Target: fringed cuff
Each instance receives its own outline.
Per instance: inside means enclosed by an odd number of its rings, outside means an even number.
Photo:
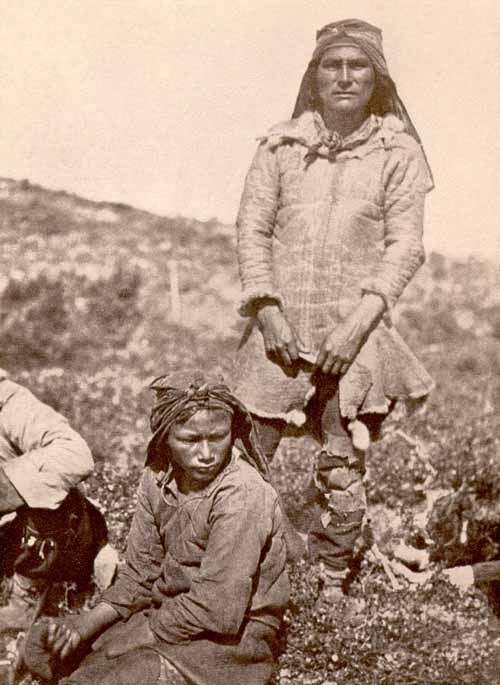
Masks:
[[[258,288],[260,289],[251,290],[244,292],[238,309],[239,314],[243,317],[252,317],[256,314],[258,307],[264,300],[272,302],[277,304],[282,311],[284,308],[284,303],[281,295],[271,288]]]

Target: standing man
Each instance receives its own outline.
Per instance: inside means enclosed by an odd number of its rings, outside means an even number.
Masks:
[[[8,605],[0,608],[0,631],[26,629],[41,606],[46,591],[52,582],[65,579],[72,580],[88,572],[98,548],[106,542],[106,528],[102,515],[74,488],[92,472],[93,460],[89,447],[81,436],[70,427],[66,419],[50,407],[40,401],[27,389],[9,379],[6,371],[0,370],[0,569],[3,576],[12,576],[12,589]]]
[[[238,350],[233,392],[251,410],[265,454],[271,460],[288,423],[304,422],[321,444],[314,463],[313,483],[317,516],[309,532],[309,550],[324,583],[323,599],[327,605],[350,602],[344,596],[346,578],[366,507],[363,481],[365,451],[397,401],[423,400],[431,390],[433,382],[390,323],[390,311],[424,259],[422,239],[425,196],[434,184],[418,135],[391,79],[383,51],[381,30],[361,20],[349,19],[325,25],[317,34],[316,47],[305,72],[291,120],[275,125],[261,140],[247,177],[238,217],[238,257],[244,296],[240,312],[250,320]]]

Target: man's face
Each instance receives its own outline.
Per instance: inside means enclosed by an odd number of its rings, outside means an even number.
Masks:
[[[332,113],[355,114],[366,110],[375,86],[375,72],[371,62],[367,56],[361,49],[354,46],[337,46],[327,50],[322,57],[317,68],[317,91],[324,111]]]
[[[168,444],[173,462],[181,470],[183,483],[189,490],[197,490],[207,485],[218,475],[230,457],[232,441],[232,416],[225,411],[210,409],[200,409],[183,423],[174,423],[168,434]]]

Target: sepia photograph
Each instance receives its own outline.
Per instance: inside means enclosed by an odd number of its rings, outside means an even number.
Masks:
[[[493,685],[500,682],[500,141],[500,5],[492,0],[185,0],[0,0],[0,647],[0,685]]]

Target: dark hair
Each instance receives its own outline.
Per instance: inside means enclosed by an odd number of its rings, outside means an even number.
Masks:
[[[394,92],[394,84],[391,78],[387,75],[379,73],[375,70],[375,83],[373,92],[369,104],[370,112],[376,115],[382,116],[391,110],[391,104]]]

